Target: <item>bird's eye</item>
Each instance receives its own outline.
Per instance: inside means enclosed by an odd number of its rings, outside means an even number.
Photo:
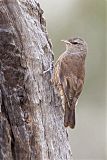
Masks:
[[[75,45],[79,43],[77,42],[72,42],[72,44],[74,44]]]

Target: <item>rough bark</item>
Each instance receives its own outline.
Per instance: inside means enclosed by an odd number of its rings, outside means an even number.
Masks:
[[[54,88],[50,82],[51,76],[51,70],[43,75],[43,71],[48,69],[52,66],[53,60],[52,46],[47,34],[46,27],[46,23],[43,17],[43,12],[36,0],[0,0],[0,160],[70,160],[72,158],[66,130],[63,125],[63,113],[61,107],[61,101],[57,94],[55,93]]]

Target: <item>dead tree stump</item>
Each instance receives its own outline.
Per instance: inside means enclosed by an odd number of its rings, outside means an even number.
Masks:
[[[61,100],[55,92],[53,87],[50,81],[51,77],[51,73],[50,71],[45,74],[42,72],[46,70],[51,66],[52,66],[53,60],[52,46],[47,33],[46,28],[46,23],[43,17],[43,11],[40,7],[39,3],[35,0],[0,0],[0,160],[70,160],[72,158],[67,134],[63,124],[63,113],[61,107]]]

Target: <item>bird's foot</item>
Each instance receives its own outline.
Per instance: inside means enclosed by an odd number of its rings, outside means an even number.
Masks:
[[[48,69],[44,71],[43,70],[43,74],[47,74],[45,73],[50,72],[52,76],[53,70],[53,62]]]

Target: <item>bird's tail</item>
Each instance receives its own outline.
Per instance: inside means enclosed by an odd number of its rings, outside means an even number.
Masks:
[[[75,126],[75,106],[71,108],[73,109],[71,111],[70,106],[69,108],[68,104],[66,104],[65,109],[64,122],[64,126],[66,127],[70,126],[69,127],[73,129]]]

